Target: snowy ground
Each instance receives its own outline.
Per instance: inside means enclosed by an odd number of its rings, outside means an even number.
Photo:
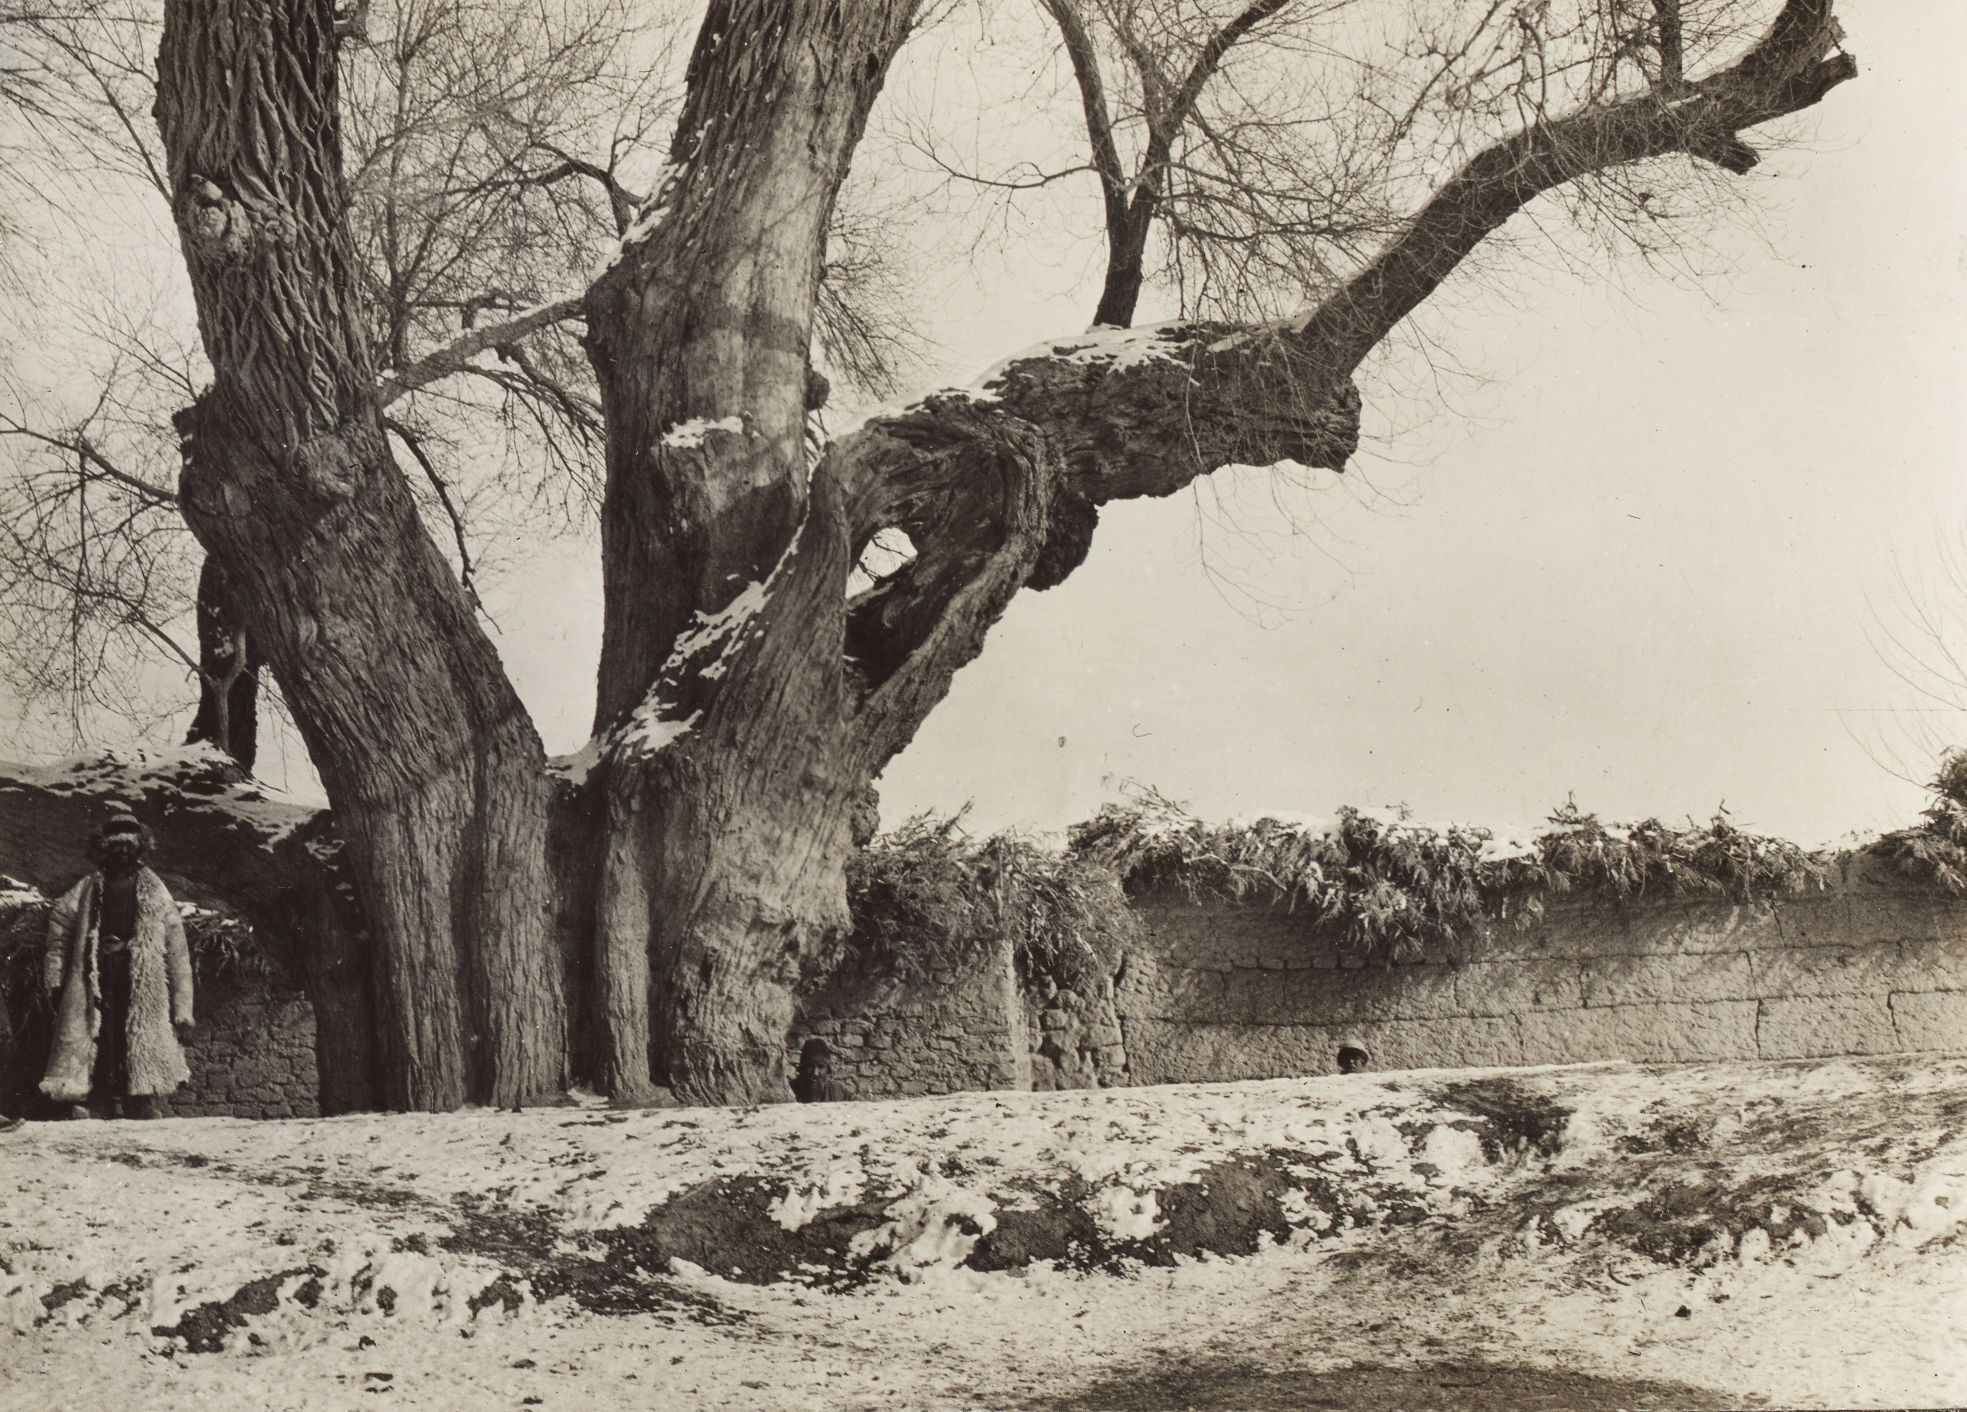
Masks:
[[[1057,1094],[970,1094],[897,1103],[619,1113],[597,1108],[255,1123],[227,1119],[28,1125],[0,1141],[0,1408],[545,1408],[1937,1406],[1967,1402],[1967,1061],[1924,1056],[1796,1063],[1433,1072]]]

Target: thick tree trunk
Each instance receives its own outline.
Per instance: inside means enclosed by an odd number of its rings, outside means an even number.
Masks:
[[[544,760],[538,740],[457,582],[427,537],[386,443],[346,229],[335,77],[334,13],[330,0],[169,0],[159,57],[158,111],[177,221],[215,384],[180,421],[186,461],[180,492],[188,523],[223,571],[246,628],[278,680],[332,801],[380,963],[387,1102],[396,1107],[444,1109],[472,1100],[511,1106],[565,1086],[566,1028],[561,971],[549,937]]]
[[[786,0],[712,6],[690,63],[688,94],[663,185],[588,298],[589,345],[608,422],[608,481],[603,513],[604,633],[596,722],[611,744],[601,768],[607,830],[597,904],[596,975],[604,1041],[602,1080],[620,1101],[637,1101],[659,1077],[690,1101],[759,1101],[788,1099],[783,1049],[800,962],[845,924],[844,866],[852,801],[866,780],[840,765],[844,545],[830,543],[826,587],[811,578],[818,551],[790,549],[809,521],[805,402],[813,310],[827,219],[867,112],[909,24],[915,0],[840,6]]]
[[[633,723],[617,748],[616,782],[646,825],[620,837],[650,842],[651,852],[629,863],[642,882],[650,942],[656,1072],[686,1101],[775,1102],[789,1099],[786,1040],[793,1017],[793,990],[803,970],[849,928],[844,868],[852,847],[853,810],[869,775],[850,749],[841,646],[849,547],[839,515],[817,506],[800,538],[772,573],[658,682],[655,699],[700,700],[683,735],[645,754],[675,727],[659,725],[647,743]],[[709,669],[714,691],[692,690]]]

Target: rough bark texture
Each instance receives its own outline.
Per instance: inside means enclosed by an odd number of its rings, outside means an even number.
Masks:
[[[278,679],[333,802],[381,963],[389,1104],[442,1110],[472,1100],[510,1105],[565,1086],[566,1038],[561,976],[548,940],[544,761],[538,740],[455,579],[425,534],[386,444],[345,225],[331,4],[323,0],[174,0],[166,6],[156,111],[168,158],[173,205],[215,384],[180,421],[186,460],[180,493],[189,525],[219,565],[249,633]]]
[[[357,900],[347,864],[345,847],[331,816],[325,812],[302,827],[284,847],[285,856],[302,865],[290,869],[291,884],[270,921],[283,929],[295,949],[315,1020],[319,1111],[324,1115],[391,1107],[391,1035],[377,1020],[387,1012],[381,989],[383,975],[375,939]]]

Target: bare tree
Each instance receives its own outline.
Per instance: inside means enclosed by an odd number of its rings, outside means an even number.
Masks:
[[[527,367],[473,361],[555,311],[520,311],[532,286],[478,268],[456,291],[511,290],[510,307],[457,308],[403,276],[447,266],[402,231],[423,207],[403,195],[369,224],[353,197],[370,172],[345,134],[342,84],[375,45],[376,17],[314,0],[168,0],[158,55],[162,163],[212,376],[182,419],[181,508],[290,706],[334,803],[372,935],[388,1102],[405,1107],[520,1101],[561,1086],[577,1063],[625,1103],[665,1082],[693,1102],[783,1099],[792,988],[846,922],[844,876],[855,809],[872,777],[907,743],[1018,590],[1054,586],[1082,563],[1105,502],[1173,493],[1227,463],[1344,467],[1358,440],[1359,362],[1512,217],[1539,198],[1594,193],[1690,160],[1736,175],[1753,161],[1742,133],[1809,107],[1854,73],[1827,0],[1789,0],[1744,28],[1736,7],[1498,6],[1471,28],[1462,7],[1423,8],[1406,49],[1333,61],[1340,153],[1379,154],[1348,197],[1286,222],[1253,197],[1233,224],[1222,195],[1267,147],[1302,173],[1352,170],[1295,150],[1303,120],[1262,137],[1261,72],[1220,91],[1244,42],[1282,35],[1285,7],[1228,10],[1197,28],[1172,6],[1069,10],[1102,63],[1128,64],[1133,164],[1099,157],[1116,317],[1132,318],[1136,208],[1176,232],[1162,271],[1263,302],[1296,290],[1308,307],[1280,320],[1188,322],[1079,339],[1003,367],[984,388],[934,395],[815,446],[813,352],[839,195],[890,64],[920,18],[915,0],[740,0],[712,7],[699,29],[666,162],[635,179],[589,153],[595,173],[536,166],[514,192],[584,191],[620,237],[580,304],[605,441],[600,529],[606,606],[591,771],[557,806],[538,741],[459,580],[418,516],[419,432],[393,439],[394,404],[454,375],[514,396],[549,396]],[[913,553],[863,588],[855,568],[883,533]],[[487,197],[486,231],[535,229]],[[1251,115],[1235,143],[1210,135],[1230,111]],[[1342,47],[1344,11],[1312,10]],[[431,150],[478,152],[445,136]]]
[[[363,6],[359,41],[345,15],[355,171],[349,201],[393,436],[411,458],[417,507],[439,530],[468,589],[487,544],[510,557],[554,528],[590,523],[599,494],[599,410],[578,341],[579,302],[570,296],[619,230],[626,198],[616,169],[633,160],[644,133],[673,109],[668,27],[652,27],[614,0],[518,22],[502,7],[450,1]],[[169,419],[190,404],[206,374],[201,351],[172,350],[169,315],[147,324],[108,300],[83,297],[52,308],[49,317],[96,347],[94,405],[70,410],[15,385],[0,421],[17,472],[0,492],[15,528],[0,563],[0,605],[17,631],[9,681],[26,700],[62,701],[79,734],[84,705],[133,714],[130,685],[159,656],[192,674],[200,696],[189,739],[217,741],[249,769],[254,759],[260,659],[224,588],[176,512],[177,450]],[[32,179],[46,225],[80,235],[100,228],[101,210],[168,195],[148,114],[156,101],[150,63],[159,29],[147,6],[93,3],[22,11],[13,20],[36,82],[15,176]],[[74,502],[108,484],[124,495],[140,480],[144,510],[78,530]],[[84,151],[95,211],[71,201],[59,166]],[[145,572],[101,583],[105,563],[133,564],[140,553]],[[94,480],[67,474],[70,463],[96,467]],[[195,639],[179,626],[196,604]],[[603,151],[606,166],[571,155]]]
[[[846,919],[840,880],[853,795],[910,739],[1016,591],[1058,583],[1083,561],[1102,502],[1171,493],[1226,462],[1344,467],[1357,439],[1358,398],[1349,377],[1364,356],[1492,233],[1534,198],[1609,168],[1687,154],[1745,169],[1743,130],[1810,106],[1854,72],[1826,3],[1789,0],[1766,35],[1690,85],[1645,85],[1556,107],[1557,89],[1531,79],[1542,110],[1469,94],[1464,129],[1490,132],[1431,175],[1430,192],[1384,248],[1297,318],[1264,326],[1178,325],[1012,363],[975,395],[939,395],[834,442],[810,475],[798,452],[802,335],[810,325],[816,243],[885,64],[906,36],[912,6],[862,7],[850,23],[795,2],[714,9],[700,34],[667,180],[588,299],[590,339],[609,412],[609,496],[603,515],[607,608],[596,725],[611,733],[604,764],[609,812],[596,948],[616,1091],[638,1087],[649,992],[662,1073],[691,1098],[776,1098],[783,1089],[782,1041],[800,958]],[[841,591],[862,547],[887,528],[904,530],[917,556],[850,601]]]
[[[1754,5],[1625,0],[1566,5],[1416,3],[1404,12],[1355,0],[1043,0],[1057,33],[1082,137],[1049,163],[992,162],[990,147],[962,154],[937,125],[913,122],[906,140],[952,183],[1011,207],[1080,183],[1098,187],[1107,262],[1094,324],[1130,325],[1144,287],[1176,294],[1183,316],[1246,320],[1282,317],[1349,279],[1398,233],[1440,179],[1498,133],[1651,95],[1658,104],[1691,91],[1683,75],[1744,49],[1767,22]],[[1683,152],[1678,163],[1612,164],[1583,172],[1546,195],[1572,228],[1604,248],[1673,266],[1698,246],[1702,225],[1741,203],[1741,188],[1727,179],[1748,149]]]
[[[580,348],[580,289],[639,206],[655,129],[673,121],[678,91],[674,23],[625,0],[585,0],[524,17],[480,0],[389,0],[340,11],[349,213],[390,436],[412,470],[412,494],[474,601],[485,564],[521,561],[556,532],[586,533],[601,499],[601,419],[592,375]],[[133,319],[105,298],[76,298],[54,313],[98,345],[95,404],[71,410],[17,393],[0,429],[12,440],[19,474],[0,494],[21,529],[0,561],[0,605],[18,632],[9,682],[24,699],[61,703],[79,737],[86,705],[133,717],[149,714],[130,684],[150,680],[146,657],[190,672],[200,692],[188,739],[216,741],[249,769],[254,760],[261,661],[223,587],[173,510],[177,455],[168,420],[195,397],[204,359],[160,352],[173,330]],[[23,10],[13,17],[32,67],[29,141],[20,144],[22,196],[53,197],[56,227],[82,235],[95,219],[67,199],[60,170],[68,152],[88,151],[98,210],[107,180],[134,202],[166,191],[153,130],[155,19],[144,4],[91,3]],[[827,366],[855,388],[888,392],[913,349],[898,316],[901,280],[871,201],[837,218],[819,338]],[[85,540],[45,531],[68,520],[73,480],[52,468],[111,455],[107,422],[120,429],[118,472],[151,486],[154,516],[116,520]],[[93,584],[76,553],[128,555],[103,536],[143,537],[150,573],[112,596],[71,603],[60,587]],[[195,637],[179,628],[195,607]]]

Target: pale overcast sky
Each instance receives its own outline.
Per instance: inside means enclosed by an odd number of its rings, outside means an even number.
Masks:
[[[1139,780],[1215,819],[1270,808],[1323,814],[1342,804],[1404,804],[1426,819],[1532,822],[1569,797],[1607,817],[1705,818],[1724,802],[1738,824],[1812,843],[1910,821],[1923,797],[1872,757],[1897,753],[1915,776],[1931,769],[1909,731],[1967,741],[1967,716],[1932,715],[1873,646],[1900,597],[1899,576],[1932,584],[1935,546],[1967,529],[1967,490],[1957,464],[1967,424],[1959,330],[1967,326],[1967,196],[1954,62],[1967,48],[1967,15],[1946,0],[1843,0],[1837,7],[1862,70],[1805,122],[1802,147],[1772,153],[1748,180],[1764,199],[1762,233],[1724,232],[1727,272],[1694,289],[1636,269],[1586,275],[1531,268],[1499,290],[1456,290],[1424,316],[1446,359],[1469,373],[1423,403],[1396,394],[1428,380],[1413,358],[1397,358],[1363,378],[1369,439],[1352,471],[1276,508],[1260,479],[1106,510],[1089,562],[1058,590],[1022,594],[920,736],[880,780],[886,821],[972,802],[971,828],[1061,829]],[[1095,301],[1099,246],[1050,235],[1035,245],[925,251],[921,331],[940,349],[927,382],[963,381],[1014,350],[1084,329]],[[552,752],[578,747],[591,715],[601,595],[591,545],[486,583],[500,649]],[[897,96],[932,91],[936,64],[977,62],[979,34],[958,24],[917,41],[892,80]]]

